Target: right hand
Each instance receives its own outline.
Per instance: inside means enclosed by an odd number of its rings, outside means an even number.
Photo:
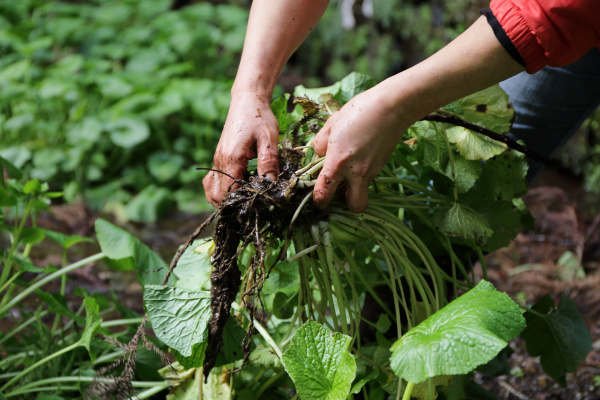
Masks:
[[[243,92],[233,94],[231,103],[222,134],[213,158],[215,170],[221,171],[240,181],[247,167],[248,161],[254,158],[258,159],[257,167],[259,176],[263,176],[275,181],[279,173],[278,150],[279,127],[277,121],[270,108],[270,97],[260,95],[254,92]],[[203,184],[207,201],[217,208],[227,192],[236,188],[238,184],[232,184],[233,180],[226,175],[210,171],[203,180]]]

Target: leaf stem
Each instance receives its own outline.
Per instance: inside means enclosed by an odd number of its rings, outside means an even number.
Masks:
[[[80,345],[79,341],[68,346],[40,360],[24,370],[10,380],[3,386],[0,388],[0,392],[4,392],[9,386],[33,370],[51,360],[78,347]]]
[[[411,395],[414,387],[415,385],[413,382],[407,381],[407,386],[406,386],[402,400],[410,400]]]
[[[40,287],[53,280],[76,269],[80,268],[88,264],[99,260],[105,257],[104,253],[100,252],[70,265],[55,272],[47,276],[24,290],[5,305],[0,308],[0,316],[6,312]]]
[[[276,343],[263,326],[256,320],[251,320],[249,313],[234,301],[231,306],[233,309],[241,313],[247,320],[252,322],[254,326],[261,335],[270,346],[281,361],[282,358],[282,353],[280,349]]]

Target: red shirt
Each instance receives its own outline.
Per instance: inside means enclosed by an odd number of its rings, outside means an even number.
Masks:
[[[528,73],[533,73],[548,65],[554,67],[563,66],[576,61],[594,47],[600,47],[600,0],[491,0],[490,7],[492,12],[523,59]]]

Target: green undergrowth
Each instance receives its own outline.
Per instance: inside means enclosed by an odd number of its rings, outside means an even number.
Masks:
[[[51,184],[53,190],[64,190],[65,201],[82,199],[89,208],[115,213],[121,220],[154,221],[176,205],[181,211],[198,212],[209,206],[199,196],[202,174],[194,168],[199,165],[209,166],[229,106],[231,84],[243,42],[248,14],[246,9],[232,5],[204,2],[169,12],[170,0],[115,0],[76,2],[33,0],[0,2],[0,89],[3,94],[0,100],[0,155],[28,173],[31,177]]]
[[[313,111],[308,113],[298,104],[289,113],[289,95],[274,101],[272,107],[280,125],[282,147],[294,147],[292,131],[304,138],[305,145],[296,148],[302,155],[302,166],[291,178],[302,197],[292,217],[290,235],[275,236],[266,224],[254,233],[266,240],[240,243],[237,262],[241,277],[240,290],[224,326],[221,345],[212,371],[203,370],[211,320],[211,275],[216,271],[210,260],[218,244],[209,239],[199,239],[186,249],[166,284],[166,262],[133,236],[103,219],[95,221],[96,241],[102,252],[71,263],[72,250],[92,239],[63,235],[37,227],[38,214],[47,211],[49,202],[60,195],[4,158],[0,158],[4,171],[0,193],[3,271],[0,275],[0,318],[11,326],[0,333],[0,397],[21,399],[122,398],[148,398],[162,391],[170,399],[293,399],[435,399],[494,398],[468,378],[476,369],[492,375],[504,372],[509,341],[521,334],[531,355],[538,356],[545,371],[562,385],[591,348],[590,335],[573,303],[564,296],[558,306],[547,296],[531,307],[522,307],[487,282],[483,254],[505,246],[531,218],[519,197],[526,192],[524,157],[479,134],[457,126],[421,121],[411,127],[369,190],[369,206],[363,214],[350,213],[340,201],[319,213],[310,206],[310,189],[324,161],[313,153],[309,141],[335,107],[329,95],[340,105],[375,83],[371,78],[354,72],[335,85],[322,89],[296,88]],[[68,273],[102,261],[111,269],[136,271],[144,290],[145,317],[125,308],[115,296],[78,289],[68,294]],[[512,116],[506,95],[496,86],[444,107],[437,113],[459,117],[499,132],[507,132]],[[62,250],[62,265],[34,266],[30,259],[32,246],[41,246],[48,241],[56,242]],[[475,278],[471,264],[475,258],[482,262],[483,280]],[[262,291],[252,291],[260,282]]]
[[[238,249],[238,265],[242,278],[240,292],[223,333],[220,357],[209,375],[203,357],[210,341],[211,277],[224,273],[210,262],[219,240],[199,240],[187,248],[173,272],[178,281],[173,285],[147,286],[144,296],[145,309],[158,338],[174,351],[178,368],[190,371],[187,380],[207,373],[210,379],[229,376],[229,397],[246,398],[252,393],[266,398],[341,399],[360,394],[365,398],[465,399],[472,393],[486,392],[464,377],[478,369],[499,372],[509,342],[522,332],[532,354],[545,353],[541,363],[547,373],[564,385],[564,373],[573,370],[591,348],[591,340],[580,315],[571,319],[572,303],[565,297],[558,308],[544,300],[525,311],[487,281],[483,253],[506,246],[531,219],[519,197],[527,191],[525,157],[492,139],[458,126],[422,121],[412,126],[370,189],[368,210],[356,215],[339,203],[318,214],[309,206],[310,192],[298,204],[287,235],[270,234],[269,226],[259,227]],[[304,162],[290,180],[290,188],[311,188],[323,162],[311,150],[310,139],[335,108],[375,83],[368,77],[355,72],[330,87],[313,89],[298,86],[295,95],[306,97],[288,114],[289,96],[274,101],[272,107],[281,127],[281,147],[300,150]],[[513,111],[504,92],[497,85],[442,108],[438,114],[456,116],[498,132],[508,132]],[[478,282],[472,271],[472,259],[481,260],[484,279]],[[296,143],[295,134],[303,137],[306,145]],[[173,398],[183,395],[175,388]],[[259,298],[255,287],[263,287]]]

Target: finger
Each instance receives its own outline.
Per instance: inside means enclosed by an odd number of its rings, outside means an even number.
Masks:
[[[343,181],[339,175],[334,172],[336,171],[328,167],[328,163],[326,158],[323,170],[320,172],[313,190],[313,200],[317,207],[323,209],[327,207],[333,198],[338,187]]]
[[[346,191],[345,202],[350,210],[356,213],[361,213],[367,208],[368,204],[368,181],[363,179],[357,179],[346,182]]]
[[[330,134],[331,133],[332,119],[334,117],[333,115],[315,136],[312,141],[313,148],[317,155],[321,156],[325,156],[327,151]]]
[[[246,171],[249,159],[253,158],[255,155],[251,153],[235,151],[227,156],[222,155],[217,159],[215,156],[215,168],[223,173],[220,173],[214,178],[218,185],[216,185],[216,190],[215,199],[220,203],[226,193],[234,190],[238,188],[239,184],[235,182],[236,180],[240,181],[244,179],[244,171]]]
[[[207,202],[214,205],[214,200],[212,195],[213,187],[213,174],[214,173],[210,172],[203,178],[203,185]]]
[[[277,131],[276,135],[269,132],[265,135],[261,135],[257,142],[257,168],[259,176],[266,177],[275,182],[279,173],[278,146],[279,135]]]
[[[213,172],[209,172],[203,180],[203,184],[205,189],[205,196],[208,202],[216,208],[218,208],[220,204],[221,200],[223,196],[220,193],[218,183],[218,173]]]

